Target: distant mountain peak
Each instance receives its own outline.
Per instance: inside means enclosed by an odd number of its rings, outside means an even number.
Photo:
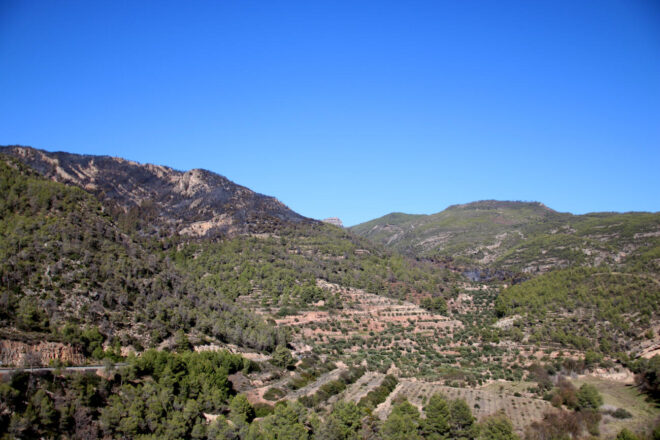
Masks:
[[[527,208],[538,209],[544,211],[554,211],[542,203],[534,201],[511,201],[489,200],[482,200],[463,204],[450,205],[446,210],[473,209],[516,209]]]

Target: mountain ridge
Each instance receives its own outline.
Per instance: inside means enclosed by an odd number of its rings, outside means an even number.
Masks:
[[[0,154],[0,271],[0,345],[3,350],[24,350],[24,354],[2,358],[18,366],[50,362],[127,361],[117,372],[105,367],[98,403],[79,406],[73,416],[87,410],[85,426],[97,433],[135,438],[142,434],[160,436],[172,418],[154,406],[154,384],[169,392],[183,392],[172,413],[187,427],[178,436],[187,438],[216,428],[257,430],[288,406],[332,422],[331,405],[355,401],[358,417],[361,405],[387,421],[376,422],[376,432],[384,432],[402,397],[423,406],[422,387],[467,399],[464,404],[482,418],[497,409],[506,411],[519,433],[543,419],[542,407],[549,408],[563,385],[553,386],[548,375],[614,366],[615,359],[645,377],[650,391],[657,389],[652,361],[644,359],[660,351],[658,307],[660,294],[660,220],[657,214],[561,214],[537,202],[481,201],[452,207],[435,215],[417,217],[396,212],[385,219],[398,239],[430,240],[430,252],[416,254],[412,245],[407,256],[376,243],[343,228],[319,222],[286,220],[288,212],[268,198],[249,203],[259,196],[214,173],[199,169],[183,172],[111,158],[103,161],[72,156],[62,160],[35,153],[41,174],[16,158]],[[36,388],[25,389],[20,371],[0,391],[12,401],[0,414],[0,431],[49,433],[61,429],[82,432],[67,414],[78,386],[77,372],[65,383],[58,372],[30,376],[42,380]],[[198,230],[196,236],[185,231],[227,206],[234,230]],[[275,412],[261,421],[234,418],[239,408]],[[240,394],[233,398],[207,392],[219,384]],[[630,425],[649,424],[653,416],[636,414]],[[158,215],[187,215],[181,223],[169,223]],[[470,278],[464,269],[470,264],[486,268]],[[527,380],[539,386],[503,390]],[[212,353],[221,347],[246,356]],[[61,385],[56,399],[43,392]],[[269,218],[268,206],[285,217]],[[617,365],[614,374],[633,375]],[[53,407],[63,422],[53,424]],[[216,422],[207,423],[207,414],[217,415]],[[202,371],[213,372],[215,378],[198,375]],[[305,427],[298,438],[310,438]]]
[[[4,196],[0,204],[0,301],[3,305],[0,315],[0,338],[24,340],[49,339],[80,344],[81,330],[94,327],[100,330],[99,336],[111,337],[125,346],[147,346],[159,338],[173,333],[187,320],[191,310],[196,308],[216,323],[231,322],[231,326],[217,327],[217,336],[248,346],[273,348],[277,337],[275,330],[259,318],[241,309],[222,296],[203,289],[192,290],[193,281],[187,274],[177,269],[155,240],[135,236],[112,218],[102,204],[91,194],[75,186],[49,180],[11,157],[0,155],[0,188]],[[242,335],[230,335],[226,327],[237,327],[242,319]],[[91,348],[85,355],[93,354]]]
[[[556,211],[539,202],[519,202],[486,200],[451,206],[439,213],[424,215],[393,213],[349,228],[352,232],[409,256],[444,260],[451,259],[471,267],[487,267],[525,272],[546,271],[552,268],[565,267],[577,260],[587,260],[589,264],[596,265],[607,259],[616,262],[648,243],[643,239],[660,231],[660,213],[638,212],[621,213],[611,212],[602,212],[577,215]]]
[[[140,163],[110,156],[81,155],[63,152],[51,152],[23,146],[0,146],[0,152],[17,158],[51,180],[78,186],[103,199],[112,201],[123,211],[132,213],[134,217],[156,216],[157,230],[151,232],[163,234],[172,233],[194,237],[210,237],[243,233],[256,233],[271,232],[283,223],[317,222],[295,212],[274,197],[257,193],[214,172],[199,168],[186,171],[180,171],[166,166]],[[167,232],[160,232],[161,227]]]

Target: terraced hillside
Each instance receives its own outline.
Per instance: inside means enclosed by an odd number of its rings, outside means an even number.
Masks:
[[[521,397],[508,394],[479,389],[460,388],[448,387],[441,383],[425,382],[402,380],[384,402],[376,408],[375,413],[380,419],[385,419],[391,410],[392,402],[404,397],[421,410],[432,395],[439,393],[450,399],[462,399],[466,401],[477,419],[481,419],[485,417],[502,411],[508,416],[517,431],[522,434],[527,426],[534,421],[542,419],[543,415],[554,410],[550,403],[539,398]]]
[[[447,334],[451,334],[453,328],[463,326],[460,322],[441,315],[432,313],[412,303],[393,299],[368,293],[359,289],[348,288],[318,280],[317,285],[324,290],[339,296],[342,308],[334,312],[318,311],[308,311],[284,318],[276,319],[277,325],[294,326],[300,329],[303,336],[307,338],[310,346],[316,346],[320,343],[335,338],[344,339],[373,332],[381,333],[391,325],[402,326],[408,334],[416,334],[433,335],[436,330],[440,331],[445,330]]]
[[[462,323],[445,315],[430,312],[412,303],[368,293],[360,289],[348,288],[318,280],[318,286],[333,295],[338,295],[342,308],[331,311],[313,309],[275,320],[277,326],[292,329],[294,346],[302,353],[309,351],[343,361],[349,365],[356,365],[364,362],[370,369],[377,369],[384,372],[390,369],[393,364],[408,375],[420,374],[422,368],[430,370],[439,365],[438,361],[426,355],[445,351],[449,349],[455,331],[463,327]],[[404,356],[403,353],[413,354],[422,358]],[[258,313],[267,313],[262,308]]]

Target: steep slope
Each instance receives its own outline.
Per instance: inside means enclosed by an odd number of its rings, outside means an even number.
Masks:
[[[141,164],[115,157],[82,155],[59,152],[53,153],[22,146],[0,147],[0,152],[14,156],[46,177],[59,182],[76,185],[94,194],[104,200],[113,202],[126,213],[128,222],[140,226],[149,232],[157,232],[160,236],[176,234],[198,237],[212,237],[226,234],[272,232],[283,224],[313,221],[294,212],[273,197],[264,196],[234,183],[222,176],[206,170],[198,169],[182,172],[163,166]]]
[[[76,187],[46,180],[12,158],[0,155],[0,250],[0,335],[8,339],[37,340],[47,339],[77,343],[92,354],[91,339],[98,343],[105,339],[114,345],[139,347],[157,344],[180,329],[201,339],[210,338],[261,349],[271,349],[284,338],[275,329],[212,289],[194,288],[192,280],[171,264],[160,243],[152,240],[132,238],[136,235],[121,229],[105,211],[103,205],[91,195]]]
[[[615,264],[648,248],[649,238],[660,236],[660,213],[596,213],[584,215],[575,215],[556,212],[539,203],[487,201],[483,201],[452,206],[443,211],[432,215],[420,215],[392,214],[350,228],[353,232],[411,256],[450,259],[464,265],[533,273],[575,265]]]
[[[275,328],[253,313],[257,311],[266,318],[287,316],[322,305],[326,309],[342,309],[337,296],[315,286],[321,280],[401,299],[435,298],[435,306],[441,305],[458,276],[423,262],[417,263],[390,253],[338,227],[308,220],[282,222],[269,234],[239,234],[219,239],[207,237],[192,240],[185,236],[167,235],[158,217],[144,217],[139,225],[126,220],[126,214],[105,198],[102,202],[81,188],[48,180],[12,157],[2,156],[2,191],[6,196],[0,211],[1,241],[0,291],[4,307],[0,314],[0,334],[9,339],[32,340],[43,338],[80,344],[89,354],[83,333],[93,331],[96,336],[117,347],[132,345],[137,348],[159,345],[181,329],[196,345],[232,343],[245,347],[268,351],[287,341],[285,330]],[[135,165],[112,159],[118,164],[134,171]],[[160,230],[158,235],[140,233],[145,231]],[[118,169],[115,174],[125,176],[128,172]],[[99,186],[110,186],[101,180],[96,180]],[[256,231],[248,224],[244,230]]]
[[[605,267],[564,269],[549,272],[502,291],[496,301],[495,307],[499,316],[516,316],[514,322],[529,342],[554,343],[582,350],[594,350],[611,355],[620,352],[626,352],[636,355],[646,348],[653,347],[660,342],[655,336],[660,325],[660,279],[655,272],[642,272],[638,270],[612,271]]]

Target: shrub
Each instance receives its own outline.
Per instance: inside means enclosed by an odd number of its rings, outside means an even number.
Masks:
[[[270,405],[263,403],[256,403],[253,407],[254,409],[255,417],[259,418],[261,417],[265,417],[273,413],[274,409],[274,407]]]
[[[615,418],[619,419],[623,419],[632,418],[632,414],[626,410],[622,408],[619,408],[613,412],[612,415]]]
[[[275,366],[282,368],[291,368],[296,362],[291,353],[287,348],[282,346],[278,346],[272,355],[270,362]]]
[[[599,392],[593,385],[587,384],[583,384],[580,388],[576,394],[577,400],[577,407],[579,410],[588,409],[598,409],[603,403],[603,399]]]
[[[280,399],[285,396],[286,393],[282,390],[278,388],[274,387],[273,387],[269,389],[264,393],[264,399],[271,401],[275,401]]]
[[[633,433],[627,429],[624,428],[624,429],[617,434],[616,439],[617,440],[639,440],[639,438]]]

